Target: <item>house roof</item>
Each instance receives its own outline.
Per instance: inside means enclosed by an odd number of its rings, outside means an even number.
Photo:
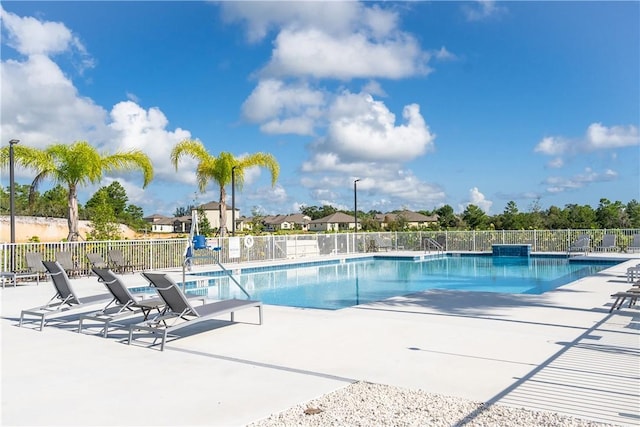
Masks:
[[[158,225],[173,225],[175,221],[175,218],[163,217],[164,218],[157,219],[157,220],[153,222],[153,224]]]
[[[435,222],[439,219],[437,215],[426,216],[417,212],[415,212],[406,210],[398,213],[376,214],[375,219],[381,222],[392,221],[397,220],[400,216],[408,222]]]
[[[148,221],[153,222],[160,220],[169,218],[169,217],[159,214],[153,214],[143,218],[143,219]]]
[[[220,203],[218,202],[212,201],[198,206],[196,209],[211,210],[220,210]],[[227,204],[227,210],[231,210],[231,206]],[[239,207],[234,210],[239,211]]]
[[[346,214],[342,212],[336,212],[325,217],[313,220],[309,223],[315,224],[334,223],[354,223],[354,217]]]
[[[190,215],[184,215],[186,216],[175,217],[171,219],[174,223],[177,222],[187,223],[192,221],[192,216]]]
[[[287,215],[283,215],[267,216],[263,218],[263,223],[269,225],[275,225],[282,224],[286,222],[296,224],[307,224],[310,222],[310,218],[302,214],[291,214]]]

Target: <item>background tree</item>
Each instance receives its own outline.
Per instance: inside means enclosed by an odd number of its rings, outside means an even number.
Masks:
[[[304,205],[300,207],[301,213],[311,218],[311,220],[319,219],[330,215],[337,212],[337,209],[332,206],[328,205],[323,205],[322,207],[314,206],[304,206]]]
[[[626,211],[629,218],[629,226],[635,228],[640,228],[640,204],[637,200],[633,199],[627,203],[626,207]]]
[[[137,230],[147,229],[146,228],[148,224],[144,219],[144,212],[142,208],[132,204],[128,204],[123,213],[123,217],[124,223]]]
[[[195,205],[191,204],[184,207],[177,207],[174,213],[174,216],[177,217],[187,216],[191,215],[192,210],[196,208]]]
[[[197,209],[198,227],[199,234],[209,237],[213,236],[215,233],[205,213],[204,208],[201,207]]]
[[[15,146],[14,151],[16,164],[26,168],[34,169],[37,173],[31,185],[30,201],[33,202],[38,186],[46,179],[51,179],[57,184],[63,184],[67,186],[68,192],[68,240],[73,241],[78,239],[78,222],[79,218],[78,193],[78,187],[89,184],[100,182],[105,172],[139,169],[143,172],[144,178],[143,186],[147,186],[153,177],[153,167],[147,155],[138,150],[106,155],[99,153],[97,149],[85,141],[78,141],[71,144],[55,143],[42,150],[22,145]],[[0,150],[0,159],[3,165],[8,164],[8,145]]]
[[[551,206],[546,210],[546,215],[544,221],[547,229],[557,230],[558,229],[564,229],[571,228],[569,220],[568,213],[562,209],[556,206]]]
[[[486,229],[489,223],[489,219],[485,212],[477,206],[473,204],[469,204],[465,209],[462,215],[462,219],[469,227],[474,230],[479,230]]]
[[[619,201],[613,203],[605,198],[601,198],[598,206],[596,210],[596,217],[599,227],[607,229],[616,228],[625,228],[629,226],[630,222],[629,216],[625,210],[625,206]]]
[[[382,228],[381,224],[375,219],[375,214],[371,214],[371,211],[365,215],[361,218],[362,229],[365,231],[380,231]]]
[[[218,184],[220,192],[219,202],[220,206],[220,236],[226,236],[226,191],[225,187],[231,183],[232,173],[232,168],[235,168],[235,187],[241,189],[244,182],[244,173],[246,169],[257,166],[267,168],[271,174],[271,182],[273,187],[279,175],[279,165],[274,157],[270,154],[260,152],[237,158],[229,152],[221,152],[217,157],[210,154],[201,142],[196,140],[183,140],[174,147],[171,153],[171,160],[177,171],[179,160],[184,156],[189,156],[198,161],[196,175],[200,191],[204,192],[211,179]]]
[[[94,196],[94,202],[90,208],[88,208],[91,214],[91,221],[89,224],[91,230],[86,237],[90,240],[120,240],[122,237],[119,225],[112,206],[109,202],[106,191],[98,191]]]
[[[541,207],[539,199],[535,199],[530,205],[529,210],[525,216],[525,223],[523,224],[524,228],[529,229],[544,229],[544,213]]]
[[[135,230],[140,230],[145,228],[148,224],[143,220],[144,214],[142,208],[132,204],[127,204],[128,198],[126,191],[119,182],[115,181],[108,186],[102,187],[95,192],[85,205],[85,210],[84,214],[87,219],[92,219],[91,216],[94,211],[96,206],[100,206],[105,203],[110,206],[117,222],[124,224]]]
[[[591,206],[587,205],[567,204],[565,209],[568,220],[569,227],[579,229],[591,229],[597,227],[597,220],[595,211]]]
[[[438,223],[442,229],[446,229],[458,227],[460,225],[460,221],[458,217],[454,213],[453,208],[449,205],[445,205],[435,210],[435,212],[438,216]]]
[[[16,183],[14,189],[15,187],[14,203],[16,215],[31,215],[32,210],[29,204],[29,197],[30,185],[23,185]],[[5,189],[0,187],[0,213],[7,215],[10,215],[10,199],[9,194],[10,188],[8,185]]]
[[[408,228],[408,222],[405,215],[401,212],[396,214],[392,220],[389,216],[385,217],[385,222],[387,225],[386,229],[390,231],[406,231]]]
[[[253,206],[251,212],[252,218],[251,222],[252,226],[252,231],[257,234],[257,233],[261,233],[264,228],[263,220],[264,216],[264,213],[261,208],[257,206]]]
[[[52,188],[44,192],[42,196],[38,200],[35,211],[42,216],[59,218],[63,218],[66,216],[68,203],[68,191],[60,185],[57,185]]]
[[[124,188],[118,181],[114,181],[108,187],[104,187],[106,192],[109,203],[113,209],[116,218],[123,218],[126,208],[128,204],[128,197]]]
[[[500,217],[500,221],[493,221],[500,224],[496,224],[496,228],[500,229],[509,230],[517,230],[522,228],[522,223],[517,205],[514,201],[509,201]]]

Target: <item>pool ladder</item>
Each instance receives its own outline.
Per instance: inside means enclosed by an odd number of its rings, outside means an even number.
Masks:
[[[437,252],[443,254],[444,252],[444,247],[434,239],[430,237],[423,237],[422,242],[425,252],[430,251],[432,247],[436,249]]]

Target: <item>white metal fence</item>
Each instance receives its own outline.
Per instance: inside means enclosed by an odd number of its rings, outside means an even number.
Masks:
[[[225,263],[295,259],[343,254],[363,253],[374,250],[390,250],[429,251],[438,250],[430,242],[437,242],[445,252],[491,252],[493,244],[531,244],[531,252],[547,252],[566,253],[571,244],[582,235],[590,236],[591,248],[596,249],[605,234],[614,234],[620,251],[626,251],[634,236],[640,233],[640,229],[590,230],[524,230],[502,231],[420,231],[400,232],[275,235],[253,236],[251,240],[240,236],[240,258],[229,258],[230,237],[216,238],[216,245],[222,249],[218,251],[196,250],[194,264],[213,264],[213,257],[219,257],[220,262]],[[44,260],[55,260],[57,251],[70,252],[78,270],[88,275],[91,266],[85,254],[96,252],[108,261],[107,252],[112,249],[121,249],[125,259],[145,270],[179,268],[184,262],[188,239],[146,239],[138,240],[0,244],[0,264],[3,271],[23,271],[27,269],[25,253],[34,252],[40,253]]]

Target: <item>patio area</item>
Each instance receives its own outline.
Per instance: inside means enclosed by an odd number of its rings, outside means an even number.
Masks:
[[[640,263],[640,255],[606,253],[602,257],[626,257],[630,260],[542,295],[519,295],[433,290],[335,311],[264,306],[264,325],[257,326],[253,310],[236,312],[236,324],[230,325],[226,317],[182,331],[180,339],[168,341],[164,352],[138,344],[126,346],[126,330],[113,331],[107,339],[94,335],[76,333],[78,316],[69,316],[66,323],[52,324],[39,333],[30,327],[16,327],[21,310],[45,303],[54,293],[49,280],[2,289],[2,425],[117,425],[121,426],[196,425],[242,426],[361,380],[468,399],[473,401],[550,411],[599,422],[630,426],[640,424],[640,308],[626,306],[609,314],[612,293],[629,289],[625,269]],[[93,277],[72,278],[73,286],[80,295],[104,294],[105,288]],[[130,287],[147,285],[141,274],[124,274],[123,278]],[[181,280],[181,272],[174,272],[176,280]]]

